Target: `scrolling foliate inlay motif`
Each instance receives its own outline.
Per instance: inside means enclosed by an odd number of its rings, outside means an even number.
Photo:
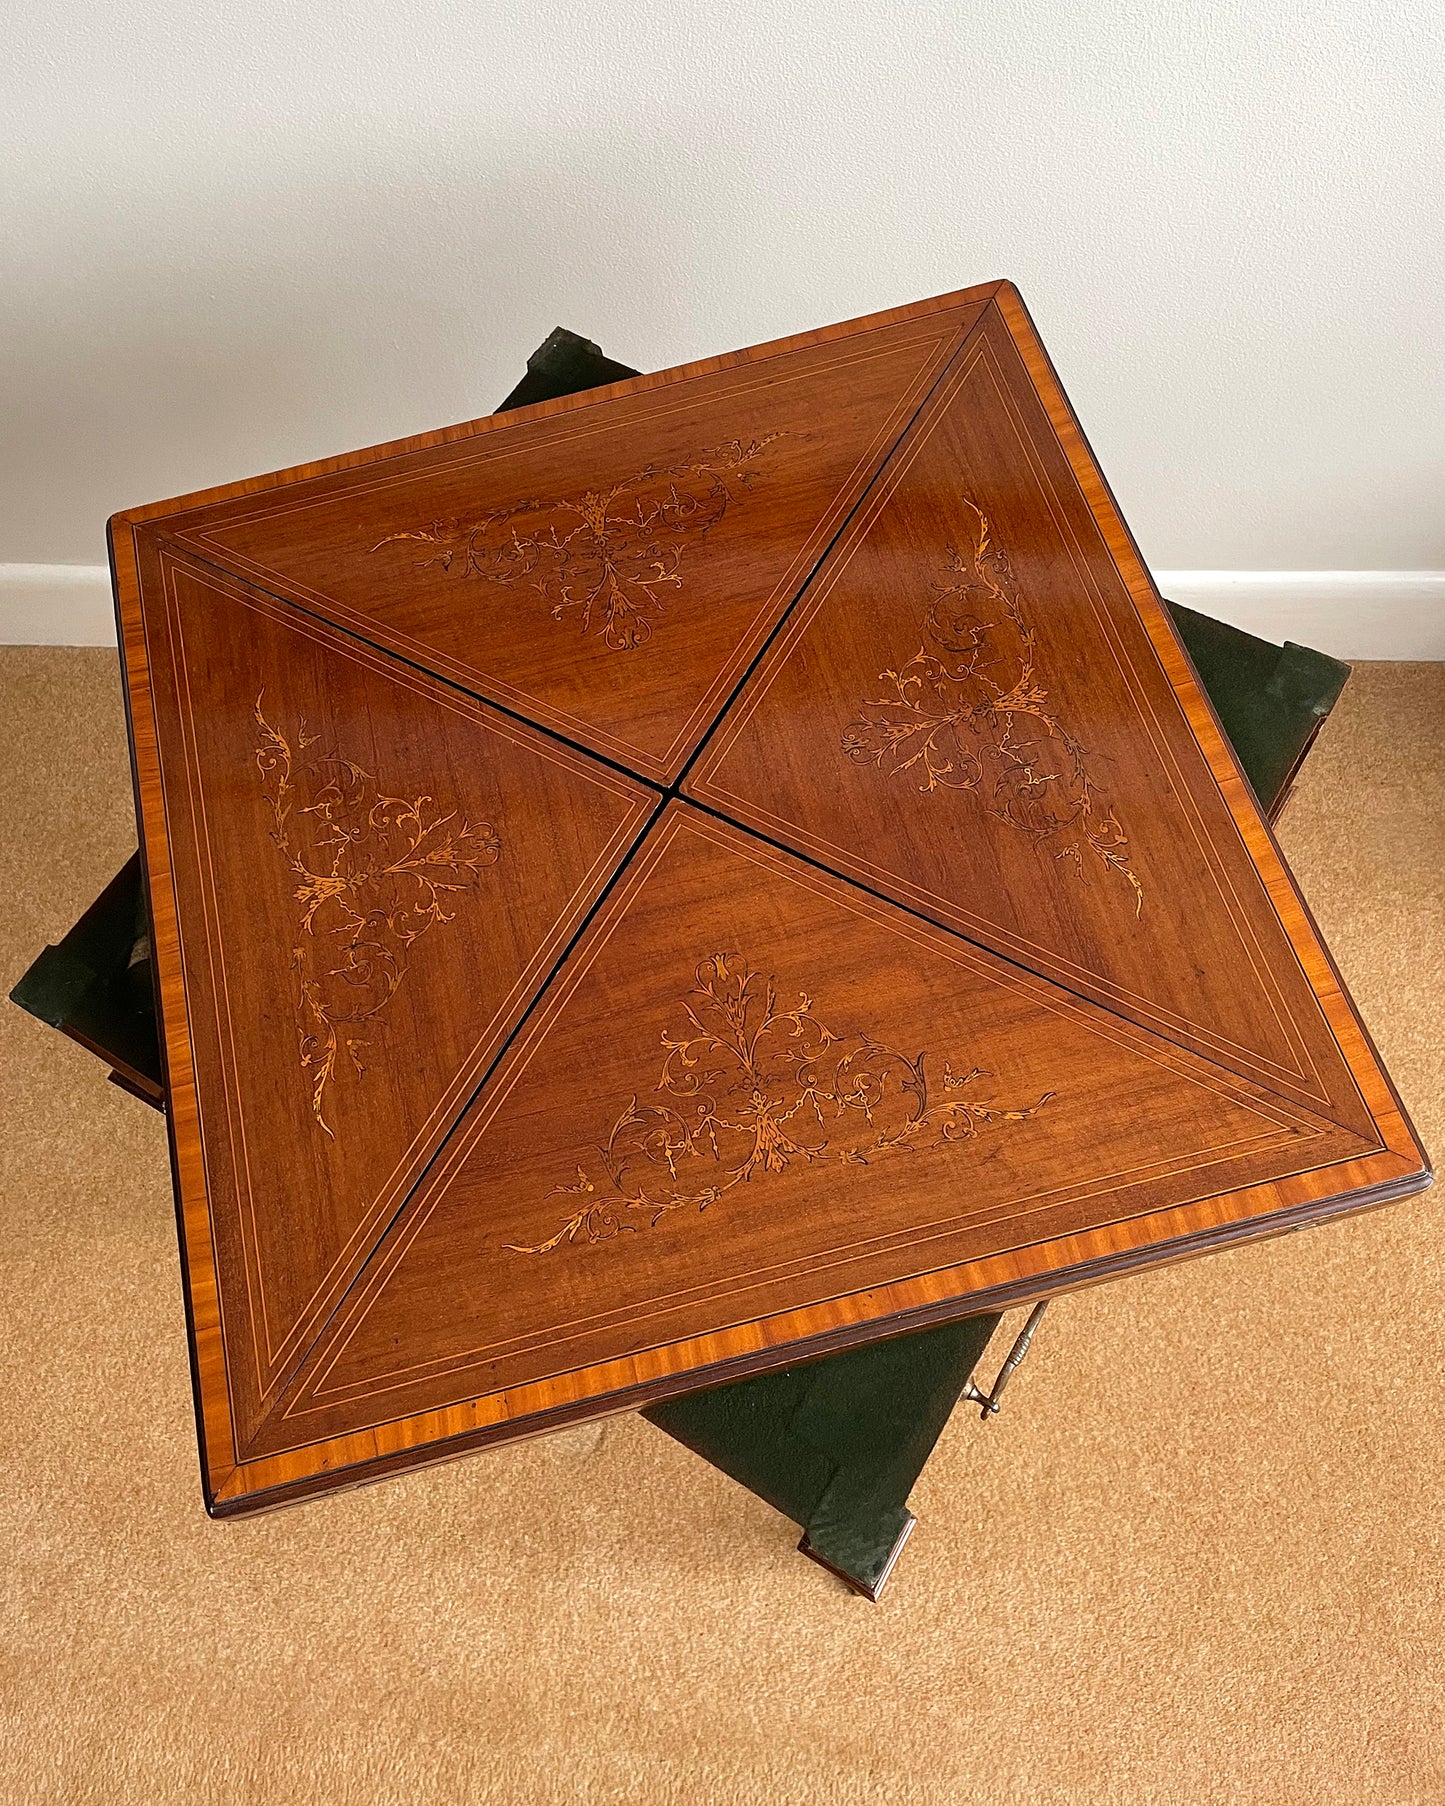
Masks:
[[[1026,1121],[1051,1099],[1051,1091],[1026,1107],[1005,1109],[960,1095],[988,1074],[977,1065],[958,1073],[945,1061],[937,1098],[925,1070],[926,1052],[910,1058],[862,1033],[839,1037],[813,1014],[813,1000],[802,992],[792,1009],[781,1006],[773,978],[765,979],[736,954],[716,953],[697,966],[694,987],[681,1006],[685,1024],[677,1037],[664,1031],[659,1103],[640,1103],[635,1095],[616,1120],[600,1155],[599,1177],[579,1166],[576,1181],[546,1194],[581,1200],[553,1236],[533,1246],[507,1245],[515,1253],[547,1253],[567,1243],[596,1243],[656,1223],[671,1211],[704,1209],[753,1177],[821,1163],[864,1165],[881,1156],[970,1140],[988,1125]]]
[[[665,592],[682,587],[681,562],[751,487],[754,463],[782,433],[751,440],[738,439],[703,451],[692,462],[651,464],[611,485],[561,500],[529,499],[471,520],[440,519],[384,538],[372,550],[407,540],[436,548],[421,564],[538,592],[556,621],[576,620],[582,635],[596,634],[611,650],[633,650],[651,639],[654,620],[665,612]],[[528,526],[539,513],[553,517],[544,525]]]
[[[1026,617],[1006,550],[994,544],[989,519],[972,501],[960,498],[971,519],[967,549],[948,548],[951,564],[946,579],[937,582],[923,621],[924,645],[905,665],[879,674],[889,693],[862,705],[871,712],[849,725],[840,744],[850,759],[899,775],[909,773],[922,791],[980,791],[993,815],[1039,842],[1053,841],[1056,858],[1084,870],[1086,852],[1133,888],[1136,915],[1142,911],[1143,889],[1131,865],[1127,833],[1087,767],[1085,750],[1048,707],[1048,693],[1036,670],[1035,631]]]
[[[255,758],[272,819],[271,835],[295,881],[294,898],[300,912],[291,957],[296,983],[300,1068],[310,1076],[312,1113],[323,1130],[332,1136],[322,1105],[343,1051],[358,1076],[364,1072],[357,1026],[378,1017],[403,982],[409,948],[432,926],[452,920],[448,898],[475,885],[481,871],[498,860],[502,845],[491,823],[470,824],[455,810],[441,812],[429,795],[407,799],[386,794],[371,773],[334,751],[301,760],[319,740],[299,719],[293,745],[263,716],[262,693],[253,710],[259,738]]]

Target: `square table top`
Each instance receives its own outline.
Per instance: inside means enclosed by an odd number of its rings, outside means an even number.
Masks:
[[[1213,716],[1014,287],[1002,282],[114,517],[111,542],[154,937],[207,1508],[233,1514],[1404,1195],[1429,1183],[1427,1162]]]

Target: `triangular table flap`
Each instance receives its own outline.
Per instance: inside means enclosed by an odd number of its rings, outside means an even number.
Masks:
[[[1366,1108],[1001,314],[994,308],[951,366],[684,782],[685,794],[1362,1134],[1371,1131]]]
[[[818,1330],[948,1297],[950,1267],[1358,1157],[1375,1145],[682,802],[673,802],[655,825],[249,1449],[260,1456],[486,1394],[538,1397],[555,1381],[573,1404],[607,1371],[648,1350],[654,1375],[680,1346],[718,1350],[727,1332],[781,1312]]]
[[[149,541],[141,551],[144,633],[160,765],[166,774],[169,853],[181,930],[184,1012],[166,1002],[172,1064],[188,1027],[234,1410],[242,1437],[315,1334],[640,832],[658,798],[642,785],[246,586]]]
[[[637,392],[579,403],[546,419],[477,423],[475,436],[220,503],[168,520],[166,530],[199,553],[658,782],[674,779],[983,307],[973,302],[697,374],[667,373]]]

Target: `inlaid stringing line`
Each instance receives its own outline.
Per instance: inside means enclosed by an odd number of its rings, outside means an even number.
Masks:
[[[1295,1078],[1304,1086],[1305,1076],[1230,1038],[1179,1017],[1175,1012],[1069,960],[1067,956],[977,916],[898,875],[885,872],[860,855],[822,840],[718,782],[711,773],[720,765],[844,573],[905,476],[988,347],[981,337],[955,372],[944,378],[928,405],[915,440],[884,479],[872,504],[865,504],[848,529],[848,541],[832,569],[822,579],[810,607],[800,611],[770,654],[766,673],[760,670],[752,696],[743,698],[702,766],[704,793],[730,798],[741,809],[753,812],[779,830],[784,841],[793,837],[809,846],[825,865],[833,865],[828,852],[853,862],[886,888],[895,884],[972,928],[985,939],[992,935],[1027,953],[1031,961],[1131,1003],[1160,1022],[1170,1022],[1199,1040],[1234,1050],[1257,1069]],[[1308,1093],[1318,1101],[1328,1102],[1321,1092]]]
[[[1202,859],[1208,869],[1281,1030],[1309,1068],[1317,1100],[1328,1105],[1328,1093],[1308,1045],[1284,1002],[1279,982],[1264,957],[1257,930],[1230,872],[1204,829],[1199,810],[1173,744],[1118,629],[1049,474],[1000,372],[993,349],[985,343],[985,366],[1016,441],[1030,467],[1089,601],[1090,611],[1143,720],[1156,754],[1176,774],[1176,788]],[[1241,847],[1266,908],[1288,941],[1271,900],[1242,842]],[[1214,1038],[1242,1053],[1250,1050],[1216,1031]],[[1214,775],[1191,733],[1191,738],[1211,779]],[[1232,826],[1233,816],[1221,794],[1220,801]],[[1306,1075],[1298,1064],[1295,1073],[1303,1083]],[[1101,535],[1104,552],[1114,562]]]
[[[236,1125],[229,1137],[237,1195],[245,1200],[251,1228],[251,1239],[242,1238],[247,1254],[246,1276],[249,1295],[254,1277],[266,1333],[267,1359],[263,1365],[257,1348],[257,1372],[269,1373],[303,1337],[318,1311],[318,1301],[363,1245],[372,1242],[379,1219],[394,1211],[398,1192],[417,1162],[419,1148],[435,1139],[438,1128],[451,1122],[457,1102],[473,1092],[477,1073],[495,1041],[498,1024],[513,1014],[517,1000],[532,995],[537,973],[544,965],[550,972],[554,950],[567,931],[555,927],[529,966],[516,981],[462,1065],[452,1083],[382,1183],[370,1212],[360,1221],[302,1309],[279,1350],[275,1350],[270,1335],[259,1246],[241,1093],[236,1074],[234,1035],[224,955],[221,951],[219,996],[224,999],[225,1017],[232,1050],[225,1096],[228,1122],[234,1098]],[[563,916],[574,915],[580,898],[588,894],[600,871],[611,868],[619,844],[629,841],[644,804],[639,801],[567,901]],[[215,907],[214,865],[203,795],[199,792],[199,777],[190,780],[190,753],[187,755],[188,778],[201,828],[207,866],[210,872],[211,908],[204,913],[208,942],[212,931],[220,938],[219,914]],[[268,616],[343,657],[352,657],[352,649],[288,618],[281,607],[256,608],[249,597],[221,589],[230,600]],[[184,653],[184,637],[179,618],[179,603],[174,594],[173,571],[183,570],[204,588],[217,588],[188,567],[164,558],[168,602],[176,612],[176,633]],[[536,746],[504,728],[504,736],[526,751],[537,751],[564,769],[581,770],[580,762],[560,757],[544,742]],[[188,661],[184,656],[173,664],[184,681],[186,720],[183,730],[195,744],[189,687]],[[494,726],[491,716],[461,706],[452,710],[486,731]],[[389,678],[395,673],[375,657],[356,661]],[[235,1166],[237,1137],[243,1154],[245,1181]],[[625,797],[627,792],[607,774],[608,788]],[[406,683],[424,697],[429,694],[420,684]]]
[[[747,643],[776,614],[779,597],[798,588],[798,572],[809,563],[810,548],[831,538],[845,496],[878,453],[903,430],[896,421],[912,419],[916,396],[938,380],[939,353],[959,336],[957,327],[941,335],[933,334],[870,350],[867,355],[837,360],[787,380],[804,381],[849,364],[869,362],[896,355],[899,350],[920,343],[932,352],[844,482],[792,565],[752,617],[735,652],[670,745],[653,763],[665,766],[692,737],[700,721],[712,719],[717,695],[728,693],[752,654]],[[632,743],[548,703],[494,674],[439,653],[422,641],[270,567],[227,545],[217,535],[236,521],[220,521],[201,530],[180,530],[183,540],[199,541],[264,582],[284,584],[320,611],[349,621],[360,634],[384,636],[397,650],[405,649],[423,666],[445,667],[474,681],[480,676],[499,694],[515,698],[518,704],[607,744],[624,764],[633,755]],[[429,480],[441,469],[449,473],[511,454],[504,448],[494,448],[416,472],[394,473],[369,483],[238,515],[246,523],[336,502],[338,493],[348,497]],[[559,433],[527,447],[528,451],[617,430],[617,424],[591,423],[589,432]],[[691,403],[683,401],[642,417],[646,421],[688,410]],[[766,378],[737,391],[727,390],[727,399],[774,386]]]
[[[357,1296],[349,1326],[320,1368],[307,1397],[321,1394],[326,1375],[330,1373],[361,1326],[377,1298],[445,1194],[453,1178],[517,1084],[569,1000],[627,914],[627,908],[678,833],[691,830],[754,862],[775,878],[794,879],[804,888],[882,926],[893,927],[883,912],[859,908],[853,897],[830,890],[804,866],[792,871],[759,845],[756,851],[718,832],[702,818],[694,820],[678,813],[648,840],[651,857],[645,866],[640,856],[626,891],[615,892],[608,921],[599,925],[596,943],[585,958],[557,980],[546,1016],[539,1013],[531,1033],[514,1045],[506,1073],[485,1100],[464,1137],[459,1137],[445,1169],[437,1169],[428,1182],[429,1197],[379,1266],[365,1292]],[[1080,1020],[1089,1029],[1182,1078],[1215,1092],[1235,1107],[1264,1116],[1280,1133],[1241,1139],[1271,1143],[1293,1139],[1299,1146],[1300,1123],[1273,1103],[1264,1105],[1226,1083],[1235,1076],[1227,1073],[1197,1074],[1186,1063],[1190,1056],[1171,1048],[1168,1060],[1158,1057],[1157,1051],[1097,1023],[1073,1002],[1040,996],[1036,986],[1020,985],[1043,1009]],[[947,943],[933,948],[953,962],[993,983],[1006,982],[981,959]],[[877,1241],[894,1242],[899,1235],[913,1235],[912,1230],[896,1232],[885,1238],[867,1238],[851,1247],[868,1250]],[[1193,1171],[1194,1155],[1169,1163]],[[1064,1187],[1025,1196],[1021,1203],[1048,1196]],[[1109,1182],[1108,1178],[1078,1182],[1090,1189]],[[754,1277],[751,1272],[729,1276],[742,1281]],[[916,932],[906,937],[927,945]],[[968,1219],[946,1218],[940,1223],[957,1223]],[[1318,1138],[1318,1127],[1303,1139]],[[285,1415],[298,1414],[295,1405]],[[593,1318],[576,1320],[586,1325]]]

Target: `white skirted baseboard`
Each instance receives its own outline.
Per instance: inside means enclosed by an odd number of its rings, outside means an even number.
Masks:
[[[1266,638],[1306,645],[1345,660],[1445,660],[1445,571],[1158,571],[1154,577],[1162,594],[1179,603]]]
[[[95,646],[116,644],[109,568],[105,566],[0,563],[0,644]]]
[[[1160,571],[1155,574],[1161,593],[1178,602],[1274,641],[1294,640],[1347,660],[1445,660],[1445,571]],[[115,637],[108,570],[103,566],[0,564],[0,644],[114,645]]]

